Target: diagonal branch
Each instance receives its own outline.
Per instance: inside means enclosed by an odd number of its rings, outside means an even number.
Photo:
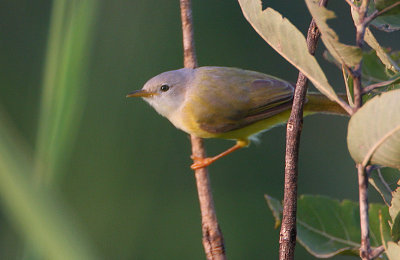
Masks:
[[[361,93],[363,94],[367,94],[373,90],[377,88],[384,87],[388,85],[392,84],[399,80],[399,78],[398,78],[390,80],[381,82],[380,82],[373,84],[370,85],[363,88],[362,89]]]
[[[287,125],[286,137],[285,174],[283,212],[282,223],[280,233],[280,237],[279,242],[280,246],[279,251],[279,260],[293,260],[296,242],[296,233],[297,192],[298,164],[299,146],[303,120],[303,109],[306,97],[308,80],[304,74],[299,71],[298,79],[296,85],[291,113]],[[320,33],[313,19],[312,20],[308,31],[307,40],[308,51],[314,56]],[[328,0],[321,0],[320,5],[326,6]]]
[[[365,27],[369,25],[369,23],[377,17],[387,12],[400,5],[400,1],[399,1],[379,11],[377,10],[374,12],[369,16],[365,18],[363,22]]]
[[[202,219],[202,230],[203,236],[202,240],[204,249],[208,260],[226,260],[223,236],[218,223],[215,210],[208,172],[207,168],[201,168],[195,171],[195,175]],[[193,68],[197,67],[197,63],[193,33],[193,27],[191,5],[191,0],[180,0],[181,13],[183,37],[184,61],[184,66],[187,68]],[[207,156],[204,149],[202,140],[194,135],[191,135],[192,153],[195,158],[203,158]]]

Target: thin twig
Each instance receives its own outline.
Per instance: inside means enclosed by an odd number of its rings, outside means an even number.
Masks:
[[[362,164],[357,164],[358,179],[359,187],[360,218],[361,236],[361,241],[360,256],[363,260],[367,260],[371,259],[371,252],[369,236],[369,228],[368,205],[368,198],[367,194],[368,182],[368,177]]]
[[[191,0],[180,0],[180,5],[182,25],[183,40],[184,62],[184,67],[187,68],[192,68],[192,69],[197,67],[197,59],[195,49],[194,35],[192,15],[191,4]]]
[[[383,179],[382,173],[380,168],[377,169],[378,176],[380,180],[383,184],[387,191],[387,192],[392,193],[393,191],[388,184],[384,178]]]
[[[379,170],[381,166],[377,165],[367,165],[365,168],[366,173],[369,179],[369,177],[371,177],[372,172],[375,170]]]
[[[365,18],[363,22],[365,27],[367,27],[372,20],[381,15],[389,11],[399,5],[400,5],[400,1],[399,1],[379,11],[378,10],[374,11],[371,15]]]
[[[371,259],[374,259],[379,257],[385,250],[384,246],[382,244],[381,246],[374,248],[371,252]]]
[[[385,81],[369,85],[369,86],[363,88],[362,90],[362,94],[366,94],[375,89],[376,88],[384,87],[385,86],[389,85],[398,80],[399,79],[392,80],[394,79],[386,81]]]
[[[303,73],[299,72],[298,79],[296,85],[291,114],[288,121],[286,134],[287,138],[286,143],[285,168],[284,200],[283,205],[283,212],[279,243],[279,260],[290,260],[294,259],[294,254],[296,242],[296,233],[297,192],[298,164],[299,145],[303,121],[303,109],[305,102],[307,90],[307,84],[308,80]],[[320,33],[313,19],[308,30],[307,40],[307,44],[309,52],[314,55]],[[321,0],[320,5],[326,6],[327,0]]]
[[[207,168],[201,168],[195,171],[195,175],[202,219],[202,241],[206,256],[208,260],[226,260],[223,236],[218,223],[214,205],[210,182]],[[193,32],[193,26],[191,6],[191,0],[180,0],[181,13],[183,37],[184,61],[184,66],[187,68],[193,68],[197,67],[197,61],[195,51]],[[203,158],[207,156],[204,149],[202,140],[191,134],[192,152],[193,156],[197,158]]]

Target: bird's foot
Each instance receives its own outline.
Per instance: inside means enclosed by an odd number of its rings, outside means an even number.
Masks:
[[[215,161],[215,159],[211,157],[206,158],[202,158],[198,157],[192,155],[191,158],[194,162],[190,167],[191,167],[191,169],[195,170],[209,166],[209,165]]]

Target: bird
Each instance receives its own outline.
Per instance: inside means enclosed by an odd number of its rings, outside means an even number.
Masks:
[[[125,97],[141,97],[148,103],[161,115],[165,117],[177,128],[189,134],[202,138],[218,138],[235,140],[236,144],[225,151],[213,157],[201,158],[191,157],[195,161],[190,167],[195,170],[207,166],[224,156],[249,145],[251,141],[256,139],[259,134],[276,126],[286,123],[290,115],[293,100],[295,85],[289,82],[260,72],[230,67],[204,66],[195,68],[185,68],[164,72],[152,78],[145,83],[142,89],[128,93]],[[304,107],[304,116],[317,113],[324,113],[342,115],[347,115],[346,111],[335,102],[330,100],[322,94],[308,92],[306,98],[306,103]]]

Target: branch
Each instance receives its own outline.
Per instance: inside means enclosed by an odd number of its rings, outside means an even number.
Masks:
[[[201,168],[195,171],[195,175],[202,220],[202,241],[206,256],[208,260],[226,260],[223,236],[218,224],[212,194],[210,182],[207,168]],[[184,66],[187,68],[193,68],[197,67],[197,63],[195,51],[193,32],[193,27],[191,7],[191,0],[180,0],[181,13],[183,37],[184,61]],[[207,156],[204,149],[202,140],[194,135],[191,135],[192,153],[195,158],[203,158]]]
[[[382,175],[381,169],[379,168],[377,168],[378,177],[379,177],[381,182],[383,183],[385,188],[386,188],[387,192],[392,193],[393,191],[388,184]]]
[[[296,223],[297,201],[297,190],[298,162],[299,146],[303,120],[303,109],[305,102],[307,90],[307,84],[308,80],[303,73],[299,72],[298,79],[296,85],[291,113],[288,121],[286,134],[287,138],[286,143],[285,168],[284,200],[282,222],[281,226],[279,244],[279,260],[290,260],[294,259],[294,254],[296,242]],[[308,30],[307,41],[308,51],[314,56],[320,33],[313,19]],[[320,5],[326,6],[328,0],[321,0]]]
[[[181,17],[182,25],[183,40],[184,62],[184,68],[197,68],[197,59],[196,57],[195,46],[193,28],[192,14],[191,5],[191,0],[180,0]]]
[[[372,250],[371,255],[371,259],[374,259],[379,257],[385,250],[385,249],[383,245],[382,246],[376,247],[376,248]]]
[[[363,22],[365,27],[367,27],[372,20],[381,15],[389,11],[399,5],[400,5],[400,2],[397,2],[379,11],[377,10],[374,12],[369,16],[365,18]]]
[[[367,94],[371,91],[377,88],[383,87],[389,85],[398,80],[397,77],[396,79],[392,80],[394,79],[390,80],[381,82],[369,85],[369,86],[363,88],[361,93],[363,94]]]
[[[359,187],[359,197],[360,217],[361,239],[360,257],[364,260],[371,260],[371,250],[369,237],[368,196],[368,175],[365,170],[366,164],[357,164],[358,179]],[[369,0],[362,0],[358,13],[359,18],[358,21],[354,21],[356,28],[356,43],[359,48],[363,48],[364,42],[364,36],[367,24],[365,21],[369,18],[365,15],[367,15]],[[361,83],[362,65],[362,59],[359,64],[356,65],[355,69],[352,74],[353,80],[354,105],[355,104],[354,110],[357,111],[362,105],[362,98],[363,92]]]
[[[351,1],[353,0],[345,0],[351,7],[353,9],[357,11],[358,9],[358,7]]]
[[[371,252],[369,236],[369,228],[368,205],[368,195],[367,191],[368,185],[368,175],[366,174],[364,166],[361,164],[357,164],[358,179],[359,187],[360,220],[361,234],[361,241],[360,256],[363,260],[367,260],[371,259]]]
[[[366,27],[365,23],[364,22],[366,18],[366,15],[368,10],[369,0],[363,0],[358,10],[358,15],[359,19],[358,21],[354,21],[356,28],[356,43],[359,48],[362,48],[364,44],[364,38]],[[362,92],[361,79],[362,69],[361,71],[362,64],[362,60],[357,66],[356,64],[354,71],[352,72],[353,80],[353,88],[354,98],[355,110],[358,110],[362,105]]]

